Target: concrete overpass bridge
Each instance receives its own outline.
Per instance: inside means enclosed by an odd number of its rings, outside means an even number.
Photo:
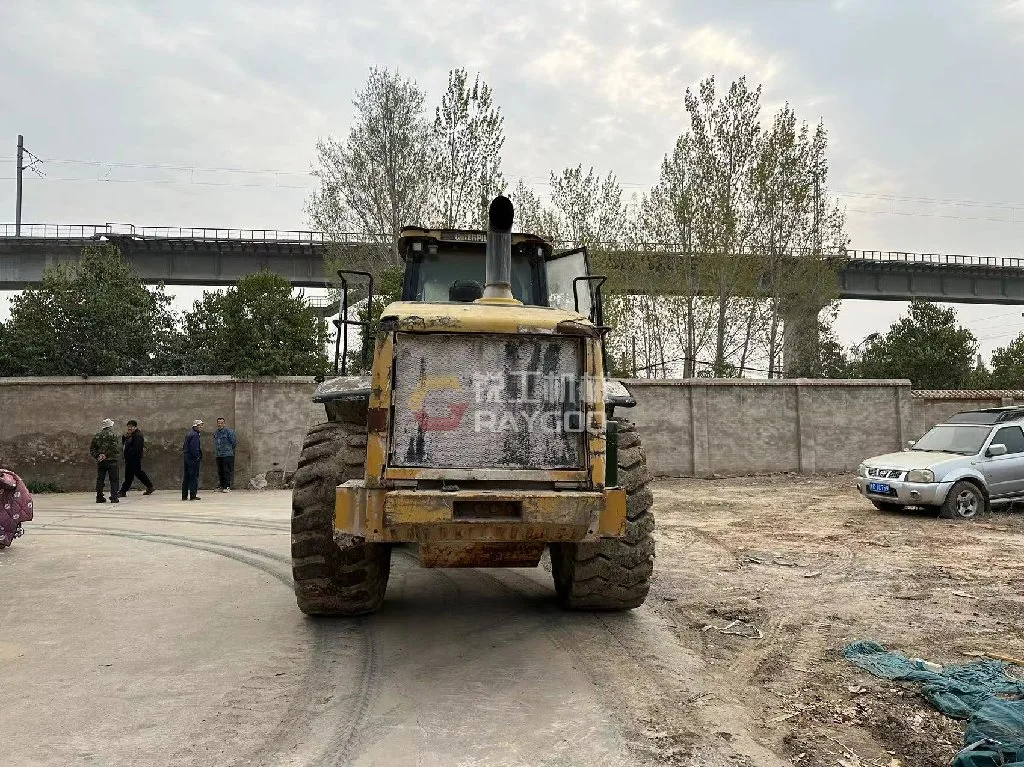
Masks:
[[[245,276],[264,268],[287,277],[297,288],[325,288],[327,284],[324,272],[324,255],[329,248],[371,244],[390,245],[389,237],[354,234],[331,237],[321,232],[206,228],[151,227],[107,223],[84,225],[22,224],[20,237],[15,235],[15,225],[0,225],[0,290],[16,290],[40,283],[45,267],[77,261],[85,245],[116,244],[144,282],[151,284],[210,286],[228,286]],[[1014,305],[1024,303],[1024,259],[927,253],[848,250],[826,254],[837,263],[839,298],[904,301],[919,298],[943,302]],[[671,244],[657,246],[646,252],[658,258],[682,256]],[[627,274],[611,279],[628,285]],[[756,251],[738,255],[757,259]]]

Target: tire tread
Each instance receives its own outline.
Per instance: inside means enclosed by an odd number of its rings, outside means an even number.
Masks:
[[[384,599],[390,567],[391,546],[366,542],[360,538],[336,535],[334,527],[335,492],[337,485],[362,476],[366,449],[365,425],[331,421],[313,426],[306,436],[293,480],[291,549],[294,586],[297,603],[302,612],[313,615],[359,615],[377,610]]]
[[[637,608],[645,601],[649,591],[655,556],[653,504],[653,496],[649,484],[652,478],[647,468],[645,455],[634,424],[618,418],[619,422],[619,484],[627,493],[627,518],[625,534],[619,538],[610,538],[595,542],[563,543],[551,545],[552,572],[561,607],[571,610],[625,610]]]

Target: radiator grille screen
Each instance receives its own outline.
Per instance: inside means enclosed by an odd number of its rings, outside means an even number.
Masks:
[[[580,338],[571,337],[515,335],[417,334],[400,333],[396,336],[394,395],[390,464],[399,467],[524,469],[580,469],[585,456],[581,394],[582,351]]]

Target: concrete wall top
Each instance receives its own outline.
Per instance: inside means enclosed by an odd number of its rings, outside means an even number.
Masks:
[[[799,386],[832,388],[841,387],[882,387],[889,388],[896,387],[911,388],[911,381],[904,379],[768,379],[720,378],[660,379],[639,379],[620,379],[627,387],[634,386],[670,386],[693,387],[718,386],[740,386],[744,387],[759,386],[771,386],[788,387]]]
[[[23,385],[99,385],[122,384],[173,384],[220,383],[224,384],[247,383],[277,383],[301,385],[310,385],[313,381],[313,376],[296,376],[237,378],[225,375],[213,376],[200,376],[71,376],[49,377],[0,377],[0,386]]]
[[[1024,391],[1018,390],[915,390],[912,396],[918,399],[964,401],[1013,399],[1015,400],[1024,399]]]

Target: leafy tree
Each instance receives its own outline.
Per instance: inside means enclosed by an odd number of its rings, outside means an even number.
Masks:
[[[842,212],[829,201],[827,190],[827,135],[822,124],[812,131],[787,104],[775,116],[770,127],[761,127],[760,88],[751,89],[741,77],[719,97],[712,77],[684,98],[688,127],[662,161],[660,180],[640,202],[626,228],[625,248],[607,268],[614,274],[629,274],[629,286],[609,281],[609,289],[661,295],[640,320],[632,310],[616,316],[654,357],[681,357],[683,377],[692,377],[706,359],[714,375],[742,374],[766,357],[768,376],[775,376],[781,368],[783,317],[789,318],[786,345],[792,375],[818,375],[836,369],[835,348],[826,350],[834,357],[824,365],[817,332],[821,322],[829,324],[831,313],[815,319],[835,299],[837,287],[833,266],[821,256],[827,249],[846,246]],[[807,257],[793,258],[792,251],[805,252]],[[657,243],[673,244],[672,254]],[[611,337],[613,346],[624,339]]]
[[[509,195],[514,205],[515,211],[515,228],[519,231],[535,234],[553,240],[561,239],[561,225],[554,210],[544,205],[539,196],[520,179]]]
[[[718,98],[713,77],[702,82],[696,94],[688,88],[683,101],[690,120],[691,147],[689,175],[696,189],[703,192],[693,195],[695,244],[711,267],[710,282],[717,305],[716,336],[713,368],[719,376],[726,365],[731,300],[735,297],[749,293],[753,275],[746,261],[735,257],[750,241],[753,222],[743,213],[750,205],[751,187],[747,180],[756,166],[761,141],[760,104],[761,86],[751,92],[744,77],[732,83],[725,95]]]
[[[261,376],[314,375],[326,373],[328,365],[325,349],[327,341],[325,322],[301,295],[295,297],[290,281],[279,275],[263,270],[240,280],[237,285],[224,291],[207,292],[184,317],[184,334],[178,339],[177,352],[181,373],[230,375],[240,378]]]
[[[1007,388],[1005,387],[998,387],[994,384],[992,372],[988,368],[981,359],[980,354],[976,365],[966,383],[966,388],[971,389],[978,389]]]
[[[471,84],[464,68],[449,71],[448,88],[436,110],[432,131],[433,173],[431,215],[432,223],[444,228],[483,228],[486,224],[486,212],[490,200],[504,189],[505,183],[501,171],[501,150],[504,144],[503,121],[500,108],[494,106],[491,88],[477,76]]]
[[[330,137],[317,143],[318,166],[314,172],[322,184],[308,202],[308,212],[313,223],[320,230],[334,234],[355,228],[362,233],[389,236],[394,265],[399,263],[396,237],[401,227],[424,219],[430,180],[431,130],[424,114],[425,95],[415,82],[382,68],[372,68],[364,89],[358,92],[354,101],[356,120],[344,142]]]
[[[1024,332],[1004,347],[998,348],[993,352],[990,385],[995,388],[1017,390],[1024,389]]]
[[[627,229],[626,211],[623,204],[621,187],[612,172],[602,179],[591,167],[585,175],[581,164],[574,168],[566,168],[557,176],[553,171],[550,176],[552,202],[559,226],[560,239],[567,240],[575,246],[586,245],[592,248],[604,244],[621,242]]]
[[[85,248],[79,262],[46,269],[40,286],[27,289],[11,300],[11,316],[3,328],[3,347],[0,356],[0,375],[138,375],[153,373],[172,341],[175,318],[163,286],[147,290],[115,246]]]
[[[819,353],[820,370],[818,371],[819,377],[840,379],[857,377],[857,366],[855,362],[842,346],[832,326],[826,322],[819,322],[819,332],[820,336]]]
[[[885,335],[867,342],[860,365],[861,376],[868,378],[907,378],[918,389],[959,389],[970,385],[976,369],[977,340],[971,332],[957,323],[955,311],[951,308],[945,309],[927,301],[915,300],[910,306],[908,314],[892,325]]]

